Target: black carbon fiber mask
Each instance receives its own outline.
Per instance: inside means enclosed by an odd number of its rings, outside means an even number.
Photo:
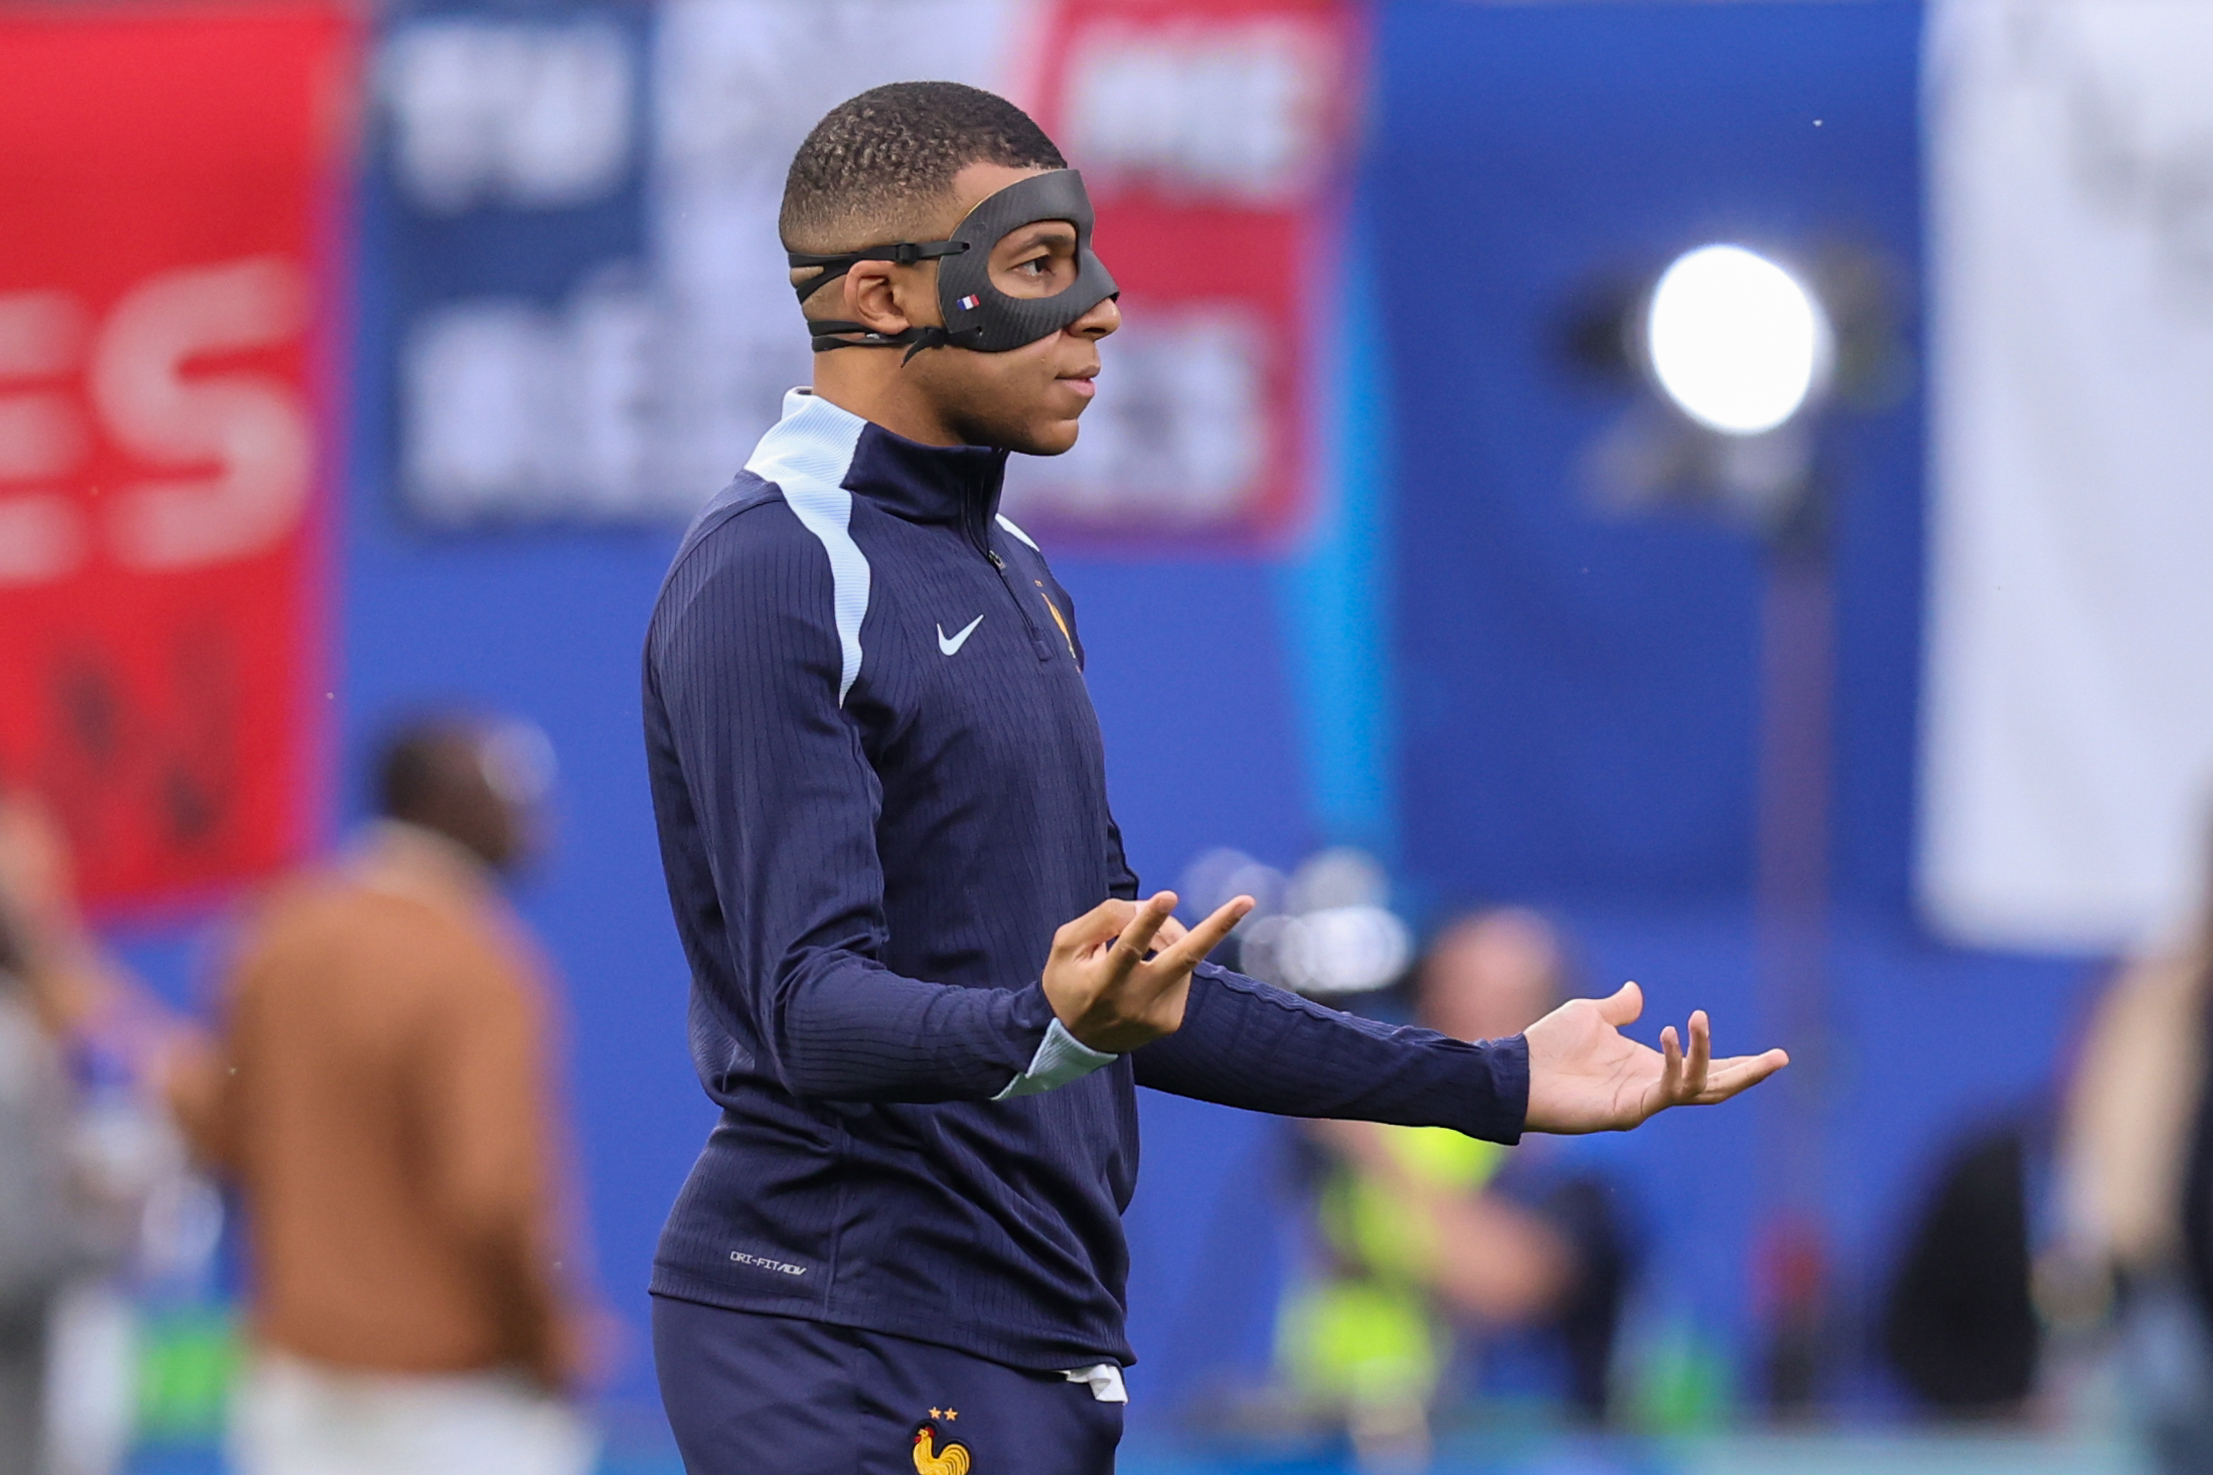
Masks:
[[[907,359],[926,348],[949,346],[985,352],[1007,352],[1059,332],[1119,292],[1117,285],[1090,245],[1094,215],[1079,172],[1062,168],[1023,179],[978,202],[946,241],[892,243],[839,254],[787,253],[791,267],[824,267],[823,272],[795,287],[801,303],[864,260],[884,260],[907,265],[934,258],[940,262],[937,290],[945,326],[912,327],[899,334],[877,334],[854,322],[835,320],[810,321],[815,352],[851,347],[907,347]],[[1060,293],[1044,298],[1016,298],[1003,293],[989,281],[990,250],[1009,233],[1038,221],[1073,222],[1077,235],[1077,279]]]

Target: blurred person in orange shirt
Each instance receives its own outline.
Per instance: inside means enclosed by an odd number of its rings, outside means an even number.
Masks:
[[[1322,1120],[1309,1125],[1327,1160],[1316,1211],[1329,1266],[1320,1277],[1293,1291],[1279,1329],[1279,1357],[1297,1393],[1318,1411],[1343,1421],[1367,1467],[1420,1466],[1427,1458],[1430,1415],[1452,1363],[1501,1333],[1533,1329],[1556,1334],[1564,1357],[1566,1402],[1578,1416],[1598,1420],[1607,1413],[1609,1362],[1627,1275],[1626,1247],[1608,1188],[1592,1176],[1561,1173],[1544,1159],[1557,1145],[1541,1140],[1510,1149],[1447,1131]],[[1565,951],[1552,925],[1532,910],[1501,908],[1463,916],[1440,932],[1413,978],[1417,1022],[1466,1041],[1510,1038],[1553,1009],[1565,994]]]
[[[225,980],[215,1035],[181,1039],[166,1068],[169,1097],[196,1150],[237,1184],[248,1220],[252,1357],[232,1406],[232,1456],[244,1475],[585,1475],[596,1443],[573,1404],[593,1349],[570,1236],[550,969],[499,892],[499,879],[529,855],[550,758],[534,729],[437,720],[402,731],[385,750],[377,774],[382,815],[341,860],[282,883],[250,917]]]

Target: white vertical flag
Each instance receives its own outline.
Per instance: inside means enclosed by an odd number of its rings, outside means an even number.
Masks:
[[[1933,306],[1931,589],[1918,885],[1930,921],[1958,941],[2001,947],[2104,948],[2131,944],[2188,916],[2200,891],[2213,802],[2213,5],[2203,0],[1943,0],[1932,8],[1925,60]]]

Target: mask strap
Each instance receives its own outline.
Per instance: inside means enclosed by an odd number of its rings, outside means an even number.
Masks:
[[[907,347],[902,365],[927,348],[961,345],[961,340],[981,336],[981,328],[954,332],[937,325],[915,326],[896,334],[877,333],[856,322],[829,320],[810,321],[813,352],[825,352],[845,348]]]
[[[914,265],[921,261],[966,253],[969,242],[941,240],[930,242],[903,242],[865,248],[854,252],[823,254],[787,252],[787,261],[791,268],[818,267],[826,268],[815,276],[794,286],[799,300],[803,304],[820,288],[850,271],[852,267],[864,261],[887,261],[902,265]]]

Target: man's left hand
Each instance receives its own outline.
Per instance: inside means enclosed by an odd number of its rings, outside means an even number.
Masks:
[[[1686,1059],[1673,1026],[1663,1028],[1659,1052],[1627,1038],[1619,1030],[1639,1018],[1643,1005],[1642,991],[1632,981],[1608,999],[1572,999],[1527,1029],[1530,1077],[1526,1130],[1562,1134],[1632,1129],[1669,1106],[1717,1104],[1762,1081],[1789,1063],[1787,1053],[1776,1048],[1759,1055],[1711,1059],[1710,1025],[1704,1011],[1694,1011],[1689,1020],[1690,1051]]]

